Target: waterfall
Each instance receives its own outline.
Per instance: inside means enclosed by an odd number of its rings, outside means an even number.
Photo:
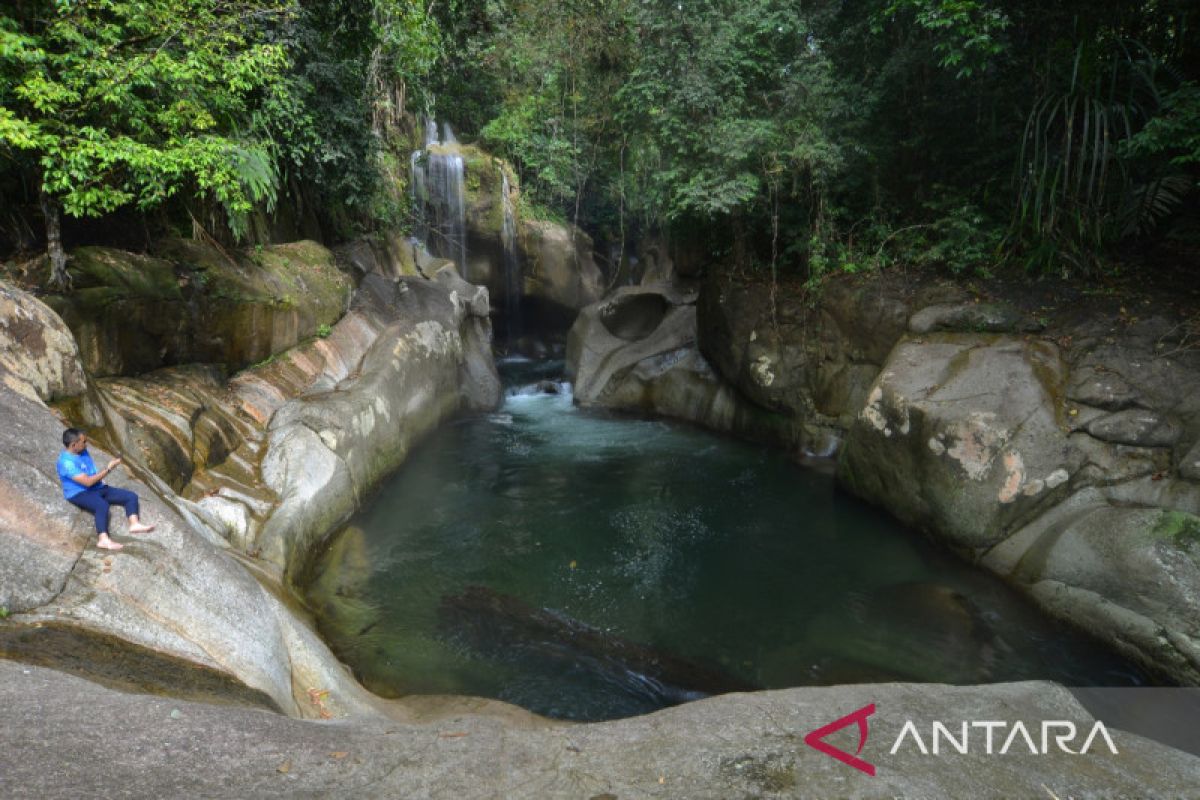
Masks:
[[[413,237],[423,245],[428,242],[429,235],[425,212],[428,194],[426,187],[426,177],[424,159],[425,150],[417,150],[412,153],[410,160],[411,190],[411,204],[413,215]]]
[[[445,141],[438,141],[438,127],[435,120],[427,119],[425,125],[425,149],[414,152],[410,161],[412,173],[412,203],[414,218],[414,235],[423,242],[431,254],[454,261],[463,277],[468,280],[465,202],[464,171],[464,159],[456,150],[457,143],[448,124],[444,126]]]
[[[507,172],[502,166],[502,189],[501,194],[503,217],[501,232],[504,261],[505,311],[508,342],[512,344],[520,333],[520,302],[522,291],[522,276],[517,244],[517,234],[514,209],[510,195],[510,186]]]

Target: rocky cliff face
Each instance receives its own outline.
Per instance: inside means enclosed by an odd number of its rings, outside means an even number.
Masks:
[[[69,294],[47,294],[45,303],[64,320],[78,343],[83,367],[95,378],[137,375],[168,364],[220,363],[233,372],[292,347],[338,319],[347,309],[353,287],[350,278],[336,267],[332,253],[312,241],[262,247],[247,254],[230,254],[190,241],[174,240],[161,243],[152,255],[138,255],[100,247],[83,247],[72,252],[70,269],[76,288]],[[37,285],[44,285],[44,269],[37,261],[21,276]]]
[[[0,604],[8,618],[0,622],[0,655],[47,663],[126,685],[266,704],[298,717],[371,713],[376,702],[349,677],[311,630],[284,604],[286,572],[388,471],[396,467],[414,440],[460,408],[489,408],[499,401],[499,383],[490,358],[486,292],[445,270],[434,279],[366,277],[351,309],[329,332],[227,381],[223,365],[168,366],[146,375],[87,381],[75,341],[65,324],[45,305],[11,285],[0,284],[4,315],[0,331],[0,462]],[[93,549],[91,518],[64,502],[54,469],[63,423],[43,401],[72,396],[57,413],[85,419],[103,444],[92,447],[97,462],[119,451],[134,468],[109,481],[136,490],[142,499],[143,516],[158,526],[149,536],[125,538],[120,513],[113,513],[113,531],[127,546],[117,555]]]
[[[629,290],[585,309],[572,332],[570,354],[579,402],[672,416],[781,445],[799,454],[838,454],[841,484],[1007,578],[1051,613],[1089,630],[1157,674],[1192,685],[1200,684],[1200,428],[1200,352],[1186,347],[1179,322],[1161,317],[1112,321],[1099,311],[1074,306],[1047,319],[1003,302],[980,302],[959,288],[927,281],[908,284],[885,279],[832,282],[819,297],[779,294],[762,282],[710,281],[693,307],[676,291],[654,286]]]

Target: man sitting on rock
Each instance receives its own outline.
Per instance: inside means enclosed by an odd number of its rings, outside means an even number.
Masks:
[[[123,507],[128,517],[130,533],[142,533],[152,531],[154,526],[141,523],[139,519],[139,500],[134,492],[104,484],[103,479],[123,463],[121,458],[114,459],[102,470],[98,471],[86,447],[88,439],[80,429],[70,428],[63,432],[64,451],[60,455],[57,462],[57,472],[62,484],[65,498],[73,504],[94,514],[98,538],[97,546],[102,549],[115,550],[122,549],[123,545],[112,540],[108,533],[109,511],[111,505],[115,504]]]

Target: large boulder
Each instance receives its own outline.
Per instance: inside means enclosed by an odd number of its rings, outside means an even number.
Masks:
[[[1011,337],[945,333],[905,340],[895,347],[847,438],[838,469],[839,478],[851,490],[889,509],[905,523],[933,532],[958,549],[972,554],[992,546],[1065,494],[1074,467],[1064,423],[1062,401],[1065,367],[1054,344]]]
[[[813,304],[791,287],[774,287],[763,281],[715,277],[704,283],[699,300],[699,345],[706,358],[754,407],[763,438],[790,449],[825,455],[833,453],[865,402],[867,392],[896,341],[903,334],[910,306],[903,292],[887,286],[862,285],[845,280],[831,281]]]
[[[654,287],[624,287],[605,300],[582,309],[568,337],[567,369],[574,382],[574,398],[579,404],[661,415],[693,421],[717,430],[733,431],[739,403],[731,387],[717,376],[696,348],[696,322],[695,295],[665,285]]]
[[[603,277],[593,257],[593,243],[588,235],[574,226],[545,220],[520,220],[519,237],[523,276],[523,297],[532,300],[542,313],[551,317],[557,316],[569,322],[577,311],[601,298],[603,291]]]
[[[1089,399],[1128,394],[1126,386],[1115,381],[1072,380],[1058,344],[1040,339],[934,332],[896,345],[848,436],[837,471],[842,484],[1010,580],[1052,614],[1084,628],[1156,674],[1191,685],[1200,684],[1200,545],[1200,490],[1168,476],[1172,447],[1186,429],[1175,417],[1140,406],[1113,411],[1083,406],[1068,396],[1088,392]],[[1103,402],[1111,407],[1128,405],[1125,398]]]
[[[80,363],[78,348],[70,332],[57,315],[31,295],[10,284],[0,281],[0,370],[8,387],[29,397],[45,401],[84,394],[86,379]]]
[[[1027,589],[1049,612],[1095,634],[1152,673],[1192,685],[1200,685],[1200,531],[1200,516],[1158,508],[1115,505],[1099,490],[1085,488],[994,547],[983,558],[984,565]]]
[[[235,256],[195,242],[178,240],[164,243],[155,255],[139,255],[103,247],[82,247],[71,252],[70,269],[75,289],[69,293],[47,295],[46,302],[65,321],[78,343],[84,366],[93,377],[137,375],[164,366],[195,362],[222,363],[234,371],[291,347],[335,322],[346,310],[353,286],[349,277],[337,268],[332,252],[311,241],[264,247]]]

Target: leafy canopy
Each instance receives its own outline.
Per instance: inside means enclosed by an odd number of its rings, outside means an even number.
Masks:
[[[287,0],[152,0],[59,0],[21,5],[0,17],[0,146],[10,158],[35,162],[42,190],[75,216],[97,216],[129,204],[148,210],[188,186],[213,195],[236,222],[258,201],[273,202],[278,182],[268,146],[244,126],[254,105],[279,85],[290,63],[287,51],[272,36],[295,12]]]

